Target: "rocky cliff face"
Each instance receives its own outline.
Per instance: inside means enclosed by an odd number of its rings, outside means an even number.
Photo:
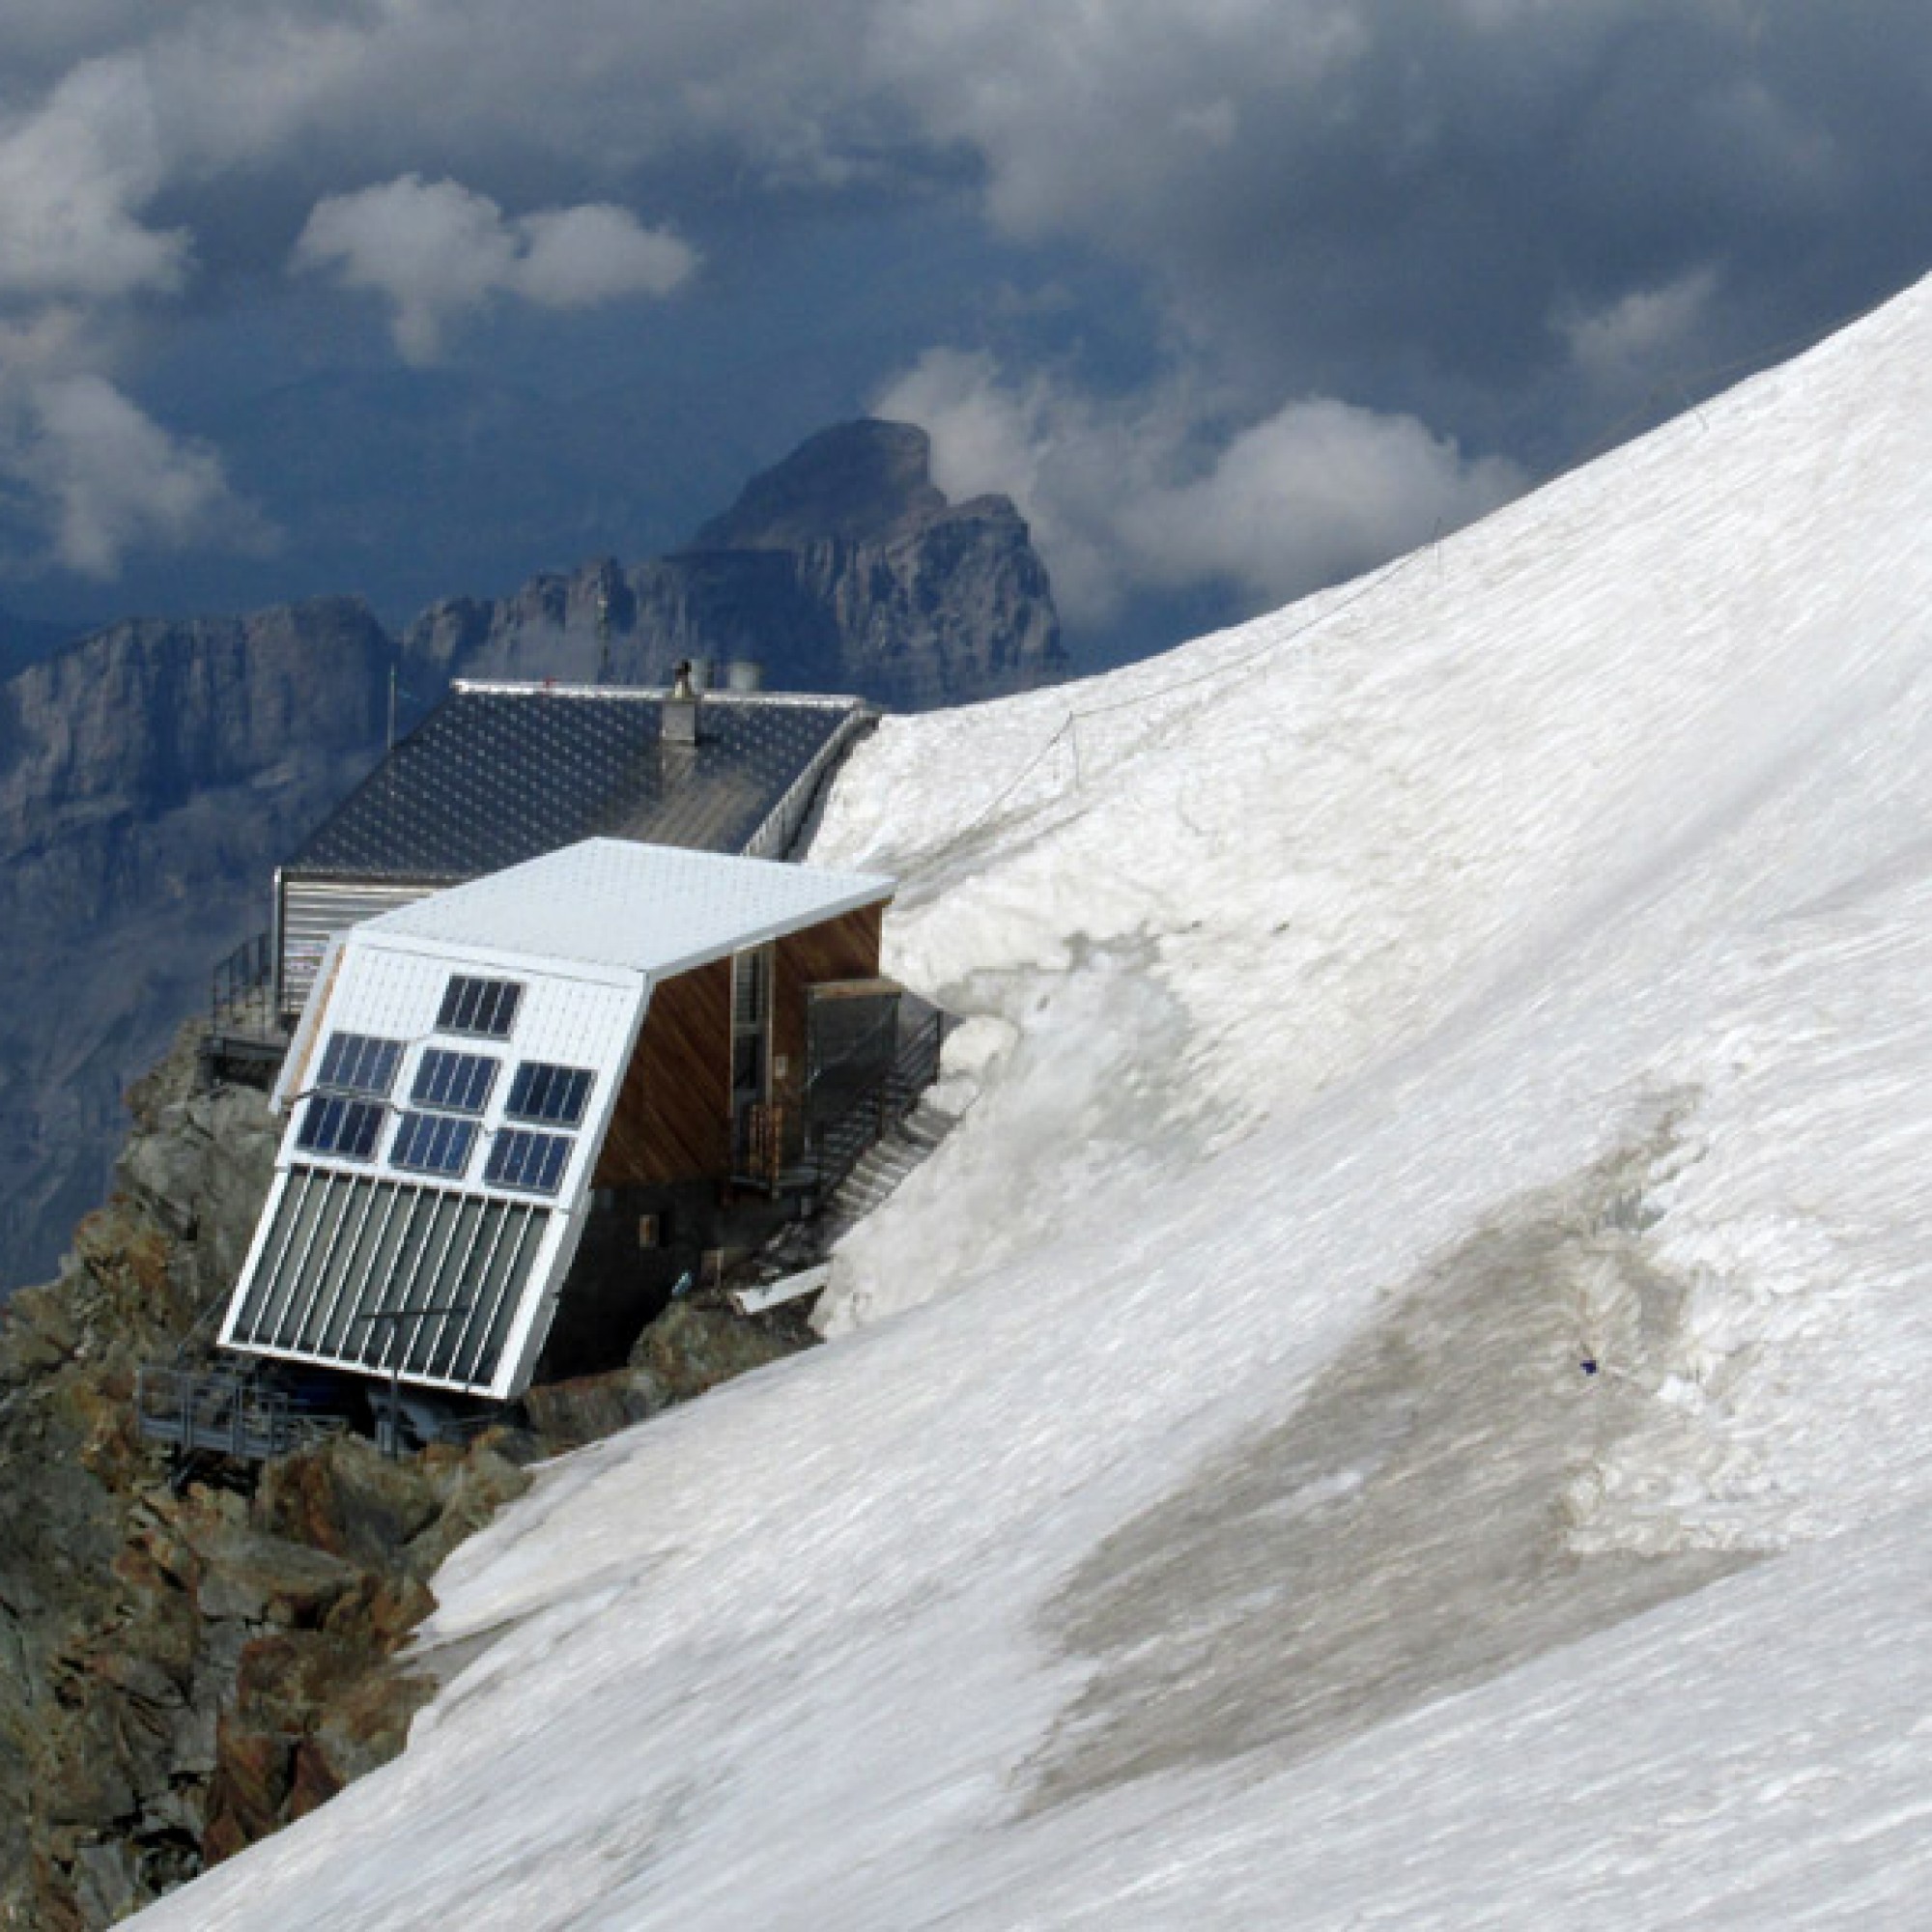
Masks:
[[[427,1689],[391,1668],[389,1656],[431,1605],[426,1581],[443,1555],[526,1480],[490,1443],[388,1463],[358,1438],[343,1437],[271,1466],[249,1492],[200,1481],[177,1491],[163,1453],[137,1439],[131,1406],[140,1365],[168,1359],[227,1294],[266,1192],[277,1135],[263,1098],[244,1090],[193,1094],[193,1034],[132,1094],[137,1117],[111,1203],[83,1221],[60,1279],[15,1296],[0,1325],[0,1922],[57,1932],[99,1927],[316,1804],[397,1749]]]
[[[381,753],[395,646],[360,604],[336,599],[225,620],[120,624],[0,683],[0,1287],[45,1275],[77,1217],[100,1200],[122,1125],[121,1094],[186,1013],[205,1008],[213,961],[269,919],[269,884],[277,859]]]
[[[412,653],[474,675],[662,683],[678,658],[760,661],[775,686],[855,692],[899,709],[973,700],[1054,681],[1066,671],[1048,578],[1010,501],[993,496],[952,506],[930,481],[928,439],[913,425],[863,420],[826,431],[748,485],[735,506],[703,527],[688,549],[627,570],[608,561],[538,579],[502,601],[454,600],[432,607],[410,632]]]
[[[504,1422],[470,1444],[391,1461],[347,1433],[250,1472],[231,1463],[182,1471],[137,1435],[133,1403],[137,1372],[203,1348],[236,1278],[270,1183],[280,1123],[249,1089],[196,1090],[197,1026],[188,1026],[168,1057],[129,1094],[134,1120],[108,1203],[82,1221],[59,1279],[17,1294],[0,1315],[0,1923],[49,1932],[92,1932],[314,1807],[399,1749],[431,1684],[395,1663],[398,1647],[433,1605],[431,1577],[447,1553],[527,1484],[523,1464],[626,1426],[810,1343],[795,1314],[746,1321],[720,1298],[676,1304],[642,1336],[626,1369],[531,1391],[522,1422]]]

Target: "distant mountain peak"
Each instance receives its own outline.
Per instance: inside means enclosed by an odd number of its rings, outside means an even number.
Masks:
[[[915,424],[866,417],[831,427],[812,436],[780,462],[753,477],[727,511],[704,524],[688,548],[698,551],[792,549],[826,540],[874,540],[895,529],[930,519],[950,508],[947,497],[930,480],[930,438]]]

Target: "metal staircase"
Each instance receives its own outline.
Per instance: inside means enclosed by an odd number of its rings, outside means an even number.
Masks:
[[[922,1097],[860,1155],[841,1180],[826,1195],[821,1209],[824,1241],[830,1246],[854,1224],[875,1210],[936,1148],[958,1118]]]

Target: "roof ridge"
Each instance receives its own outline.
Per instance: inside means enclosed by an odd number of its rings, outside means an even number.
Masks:
[[[590,698],[608,700],[661,703],[669,696],[669,688],[603,685],[546,680],[502,680],[453,678],[448,688],[451,694]],[[713,689],[700,694],[705,704],[862,709],[867,701],[856,694],[772,692],[751,693]]]

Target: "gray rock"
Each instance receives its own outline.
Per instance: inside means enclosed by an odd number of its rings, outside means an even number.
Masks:
[[[177,1494],[166,1457],[135,1436],[129,1401],[138,1365],[170,1358],[233,1273],[266,1188],[273,1141],[259,1094],[193,1093],[193,1028],[129,1094],[135,1130],[121,1160],[122,1196],[83,1220],[58,1282],[19,1293],[0,1314],[0,1924],[91,1927],[144,1902],[317,1804],[399,1748],[427,1690],[390,1661],[434,1602],[424,1580],[443,1555],[530,1480],[486,1441],[390,1463],[358,1439],[341,1436],[274,1466],[253,1492],[195,1481]]]
[[[136,1855],[128,1843],[94,1843],[80,1847],[75,1856],[76,1902],[89,1926],[105,1926],[129,1914],[138,1900]]]
[[[213,961],[268,921],[273,864],[381,752],[395,647],[363,606],[330,599],[230,619],[120,623],[0,682],[0,968],[9,995],[0,1008],[0,1153],[10,1183],[0,1194],[0,1290],[48,1273],[70,1228],[104,1192],[112,1149],[123,1131],[122,1089],[160,1052],[184,1014],[206,1009]]]
[[[952,506],[930,480],[927,436],[914,425],[861,420],[825,431],[751,482],[732,508],[701,528],[690,548],[628,570],[607,560],[537,578],[502,601],[454,600],[430,608],[407,636],[411,656],[479,675],[664,683],[678,659],[761,660],[774,686],[856,693],[902,709],[969,701],[1055,681],[1066,671],[1049,582],[1019,514],[1005,497],[984,497]]]
[[[208,1566],[196,1595],[202,1616],[215,1620],[238,1618],[252,1624],[271,1623],[307,1628],[319,1625],[335,1604],[357,1585],[361,1572],[354,1565],[321,1550],[242,1528],[226,1526],[196,1547]]]

